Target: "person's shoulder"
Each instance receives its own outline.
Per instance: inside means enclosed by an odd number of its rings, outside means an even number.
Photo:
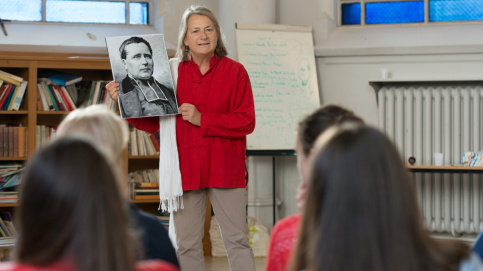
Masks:
[[[151,223],[159,223],[157,219],[154,215],[148,213],[140,209],[136,206],[134,204],[130,204],[130,214],[135,217],[138,222],[142,224]]]
[[[272,234],[273,236],[280,235],[284,236],[284,239],[288,233],[288,235],[295,235],[297,235],[296,234],[298,230],[301,218],[301,214],[297,214],[290,216],[280,220],[276,223],[273,229]]]
[[[3,262],[1,263],[0,264],[0,271],[15,270],[28,270],[26,269],[22,269],[18,267],[20,266],[12,262]]]
[[[160,260],[145,260],[147,261],[143,261],[136,263],[136,271],[180,271],[177,267],[170,263]]]
[[[66,265],[58,263],[56,263],[43,267],[31,265],[21,264],[13,262],[4,262],[0,263],[0,271],[61,271],[72,270],[72,268],[71,268]]]
[[[222,65],[227,65],[239,68],[243,68],[243,65],[239,62],[230,58],[225,56],[220,58],[220,63],[224,64]]]
[[[248,75],[248,73],[243,65],[239,62],[225,56],[226,57],[221,57],[220,62],[220,66],[223,67],[223,71],[227,71],[237,75],[238,77],[242,78],[246,78]]]
[[[461,262],[459,267],[459,271],[483,271],[483,263],[481,258],[475,253],[471,253],[469,258],[462,261]]]
[[[301,219],[301,214],[295,214],[290,216],[289,216],[278,221],[275,225],[276,228],[285,228],[298,227]]]

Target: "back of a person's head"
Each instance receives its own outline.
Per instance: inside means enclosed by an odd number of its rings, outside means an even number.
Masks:
[[[105,155],[115,163],[119,162],[122,158],[123,149],[128,145],[129,133],[127,125],[120,116],[116,114],[104,105],[93,105],[87,107],[75,110],[69,113],[66,117],[60,124],[56,132],[56,137],[59,138],[65,136],[69,136],[73,135],[86,137],[94,142],[103,151]]]
[[[298,131],[298,139],[302,145],[302,149],[305,155],[309,154],[317,137],[328,128],[333,125],[342,123],[348,121],[363,123],[363,120],[357,116],[351,111],[342,107],[337,105],[330,104],[319,108],[303,119],[299,122]]]
[[[16,217],[19,228],[19,235],[15,252],[15,260],[21,263],[39,266],[44,266],[58,262],[66,261],[73,264],[78,271],[105,270],[133,270],[133,260],[129,241],[128,224],[126,214],[126,206],[118,190],[114,174],[104,155],[91,143],[83,138],[73,137],[64,137],[54,141],[36,154],[29,163],[21,183],[19,206]]]
[[[443,244],[448,249],[439,249],[424,228],[408,173],[395,146],[386,136],[374,128],[352,123],[346,123],[339,126],[334,134],[316,153],[314,157],[299,242],[291,270],[370,270],[374,271],[393,270],[453,270],[461,258],[467,256],[467,248],[460,243]]]

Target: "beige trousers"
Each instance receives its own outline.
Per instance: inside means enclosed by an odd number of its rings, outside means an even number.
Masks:
[[[206,188],[183,192],[183,198],[184,209],[173,213],[176,236],[178,248],[177,252],[182,271],[205,271],[202,242],[204,231],[204,224],[206,212],[206,208],[207,196],[209,196],[216,218],[221,230],[224,245],[227,252],[230,268],[233,271],[255,271],[255,267],[252,249],[251,249],[247,233],[246,214],[247,192],[246,188]]]

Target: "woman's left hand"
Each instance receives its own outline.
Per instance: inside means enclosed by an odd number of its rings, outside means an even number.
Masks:
[[[201,114],[196,107],[192,104],[187,103],[183,103],[178,109],[182,116],[183,120],[185,120],[196,126],[200,126]]]

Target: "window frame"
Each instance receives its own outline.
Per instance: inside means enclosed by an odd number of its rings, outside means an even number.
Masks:
[[[409,26],[414,25],[418,26],[441,25],[469,24],[483,24],[483,20],[461,21],[441,21],[429,22],[429,0],[422,0],[424,3],[424,21],[415,23],[398,23],[376,24],[366,24],[365,9],[365,3],[390,2],[406,2],[419,1],[417,0],[337,0],[337,27],[365,27],[398,26]],[[342,4],[349,4],[351,3],[359,3],[361,6],[361,24],[343,25],[342,22]]]
[[[122,27],[120,26],[135,27],[149,27],[153,26],[154,22],[153,18],[154,14],[154,0],[91,0],[89,1],[110,2],[126,2],[126,15],[124,24],[106,23],[99,23],[91,22],[93,23],[71,22],[46,22],[46,4],[47,0],[41,0],[42,2],[41,9],[42,15],[41,21],[30,21],[16,20],[12,20],[12,23],[19,24],[28,24],[51,25],[86,25],[86,24],[98,26],[115,26]],[[148,3],[148,24],[130,24],[130,2],[137,2]]]

